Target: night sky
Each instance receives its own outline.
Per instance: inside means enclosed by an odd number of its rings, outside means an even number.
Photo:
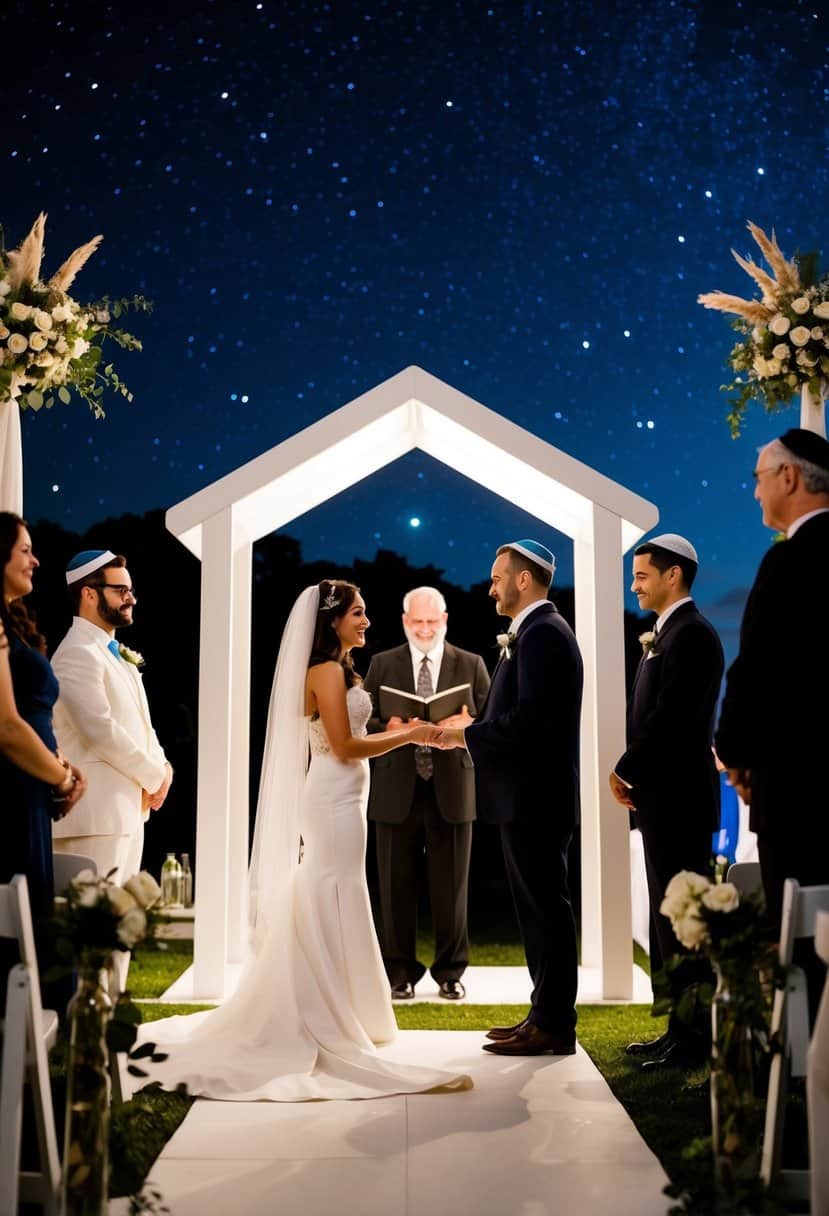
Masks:
[[[51,274],[71,249],[102,231],[106,241],[70,290],[79,299],[142,293],[155,300],[155,312],[128,325],[145,341],[143,354],[111,353],[136,400],[110,399],[105,421],[95,421],[82,402],[24,416],[25,512],[77,530],[105,517],[170,506],[413,362],[658,504],[662,529],[686,533],[701,551],[697,597],[727,629],[769,539],[750,493],[755,447],[797,422],[795,413],[769,419],[757,406],[740,441],[729,438],[722,384],[732,337],[726,319],[695,304],[699,291],[753,292],[728,250],[749,251],[748,218],[775,232],[786,254],[821,247],[825,235],[829,77],[825,18],[814,3],[652,2],[301,4],[175,0],[171,5],[6,2],[0,15],[0,213],[9,247],[18,243],[41,208],[49,213],[45,270]],[[487,577],[494,544],[515,535],[536,535],[556,549],[563,583],[572,576],[570,543],[423,455],[415,453],[289,526],[307,558],[370,558],[379,546],[440,567],[461,585]]]

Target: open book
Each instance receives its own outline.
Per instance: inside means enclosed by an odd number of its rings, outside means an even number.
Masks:
[[[396,716],[404,719],[417,718],[430,723],[436,723],[461,711],[464,705],[471,705],[471,687],[468,682],[433,694],[424,698],[414,693],[383,685],[379,687],[378,703],[379,715],[384,720]]]

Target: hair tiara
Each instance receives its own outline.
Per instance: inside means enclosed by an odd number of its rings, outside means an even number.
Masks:
[[[338,606],[338,599],[335,588],[332,583],[331,589],[327,596],[323,599],[321,597],[320,610],[324,610],[329,611]]]

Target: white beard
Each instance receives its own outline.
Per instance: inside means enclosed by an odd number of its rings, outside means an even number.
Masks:
[[[422,654],[427,654],[444,642],[447,630],[447,625],[442,625],[437,629],[432,639],[427,643],[415,636],[414,632],[404,625],[404,632],[408,642]]]

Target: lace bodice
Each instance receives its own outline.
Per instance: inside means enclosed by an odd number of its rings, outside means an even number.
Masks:
[[[358,684],[347,689],[346,700],[351,732],[353,736],[365,736],[367,732],[367,723],[372,713],[372,703],[370,695]],[[310,749],[312,756],[331,754],[331,748],[321,720],[319,717],[310,719],[309,728]]]

